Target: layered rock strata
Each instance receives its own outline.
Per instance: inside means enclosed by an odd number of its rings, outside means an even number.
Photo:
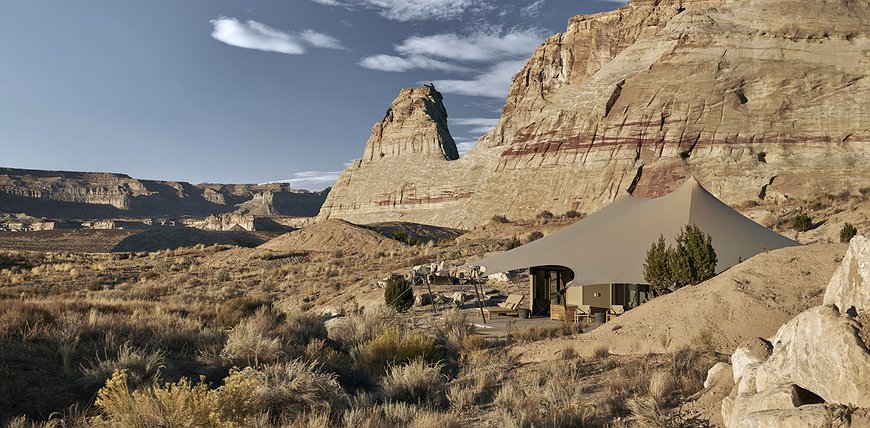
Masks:
[[[0,168],[0,213],[24,213],[36,217],[93,219],[98,218],[145,218],[160,217],[203,216],[226,213],[238,210],[243,213],[262,215],[312,216],[317,214],[329,191],[311,192],[290,188],[288,184],[241,185],[206,184],[194,185],[187,183],[135,179],[123,174],[31,170]]]
[[[436,149],[401,152],[401,162],[375,164],[374,157],[394,152],[377,149],[372,140],[390,140],[388,147],[407,147],[414,140],[377,124],[361,159],[345,172],[321,211],[320,218],[340,217],[358,223],[399,220],[466,228],[484,222],[496,214],[515,218],[532,217],[539,212],[595,211],[626,191],[642,196],[659,196],[692,174],[727,203],[795,198],[810,200],[826,193],[855,192],[870,185],[870,109],[866,108],[870,85],[870,3],[864,1],[725,0],[721,1],[635,1],[616,11],[571,18],[566,32],[548,38],[514,78],[498,125],[462,158],[451,162],[451,156],[430,156]],[[438,140],[429,127],[429,135],[428,140]]]

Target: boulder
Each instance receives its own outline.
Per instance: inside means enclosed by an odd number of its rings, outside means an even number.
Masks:
[[[751,413],[767,410],[794,409],[802,405],[801,395],[798,389],[795,385],[776,385],[757,394],[747,394],[735,397],[727,397],[723,400],[722,413],[727,428],[740,427],[745,417]]]
[[[472,297],[464,293],[457,291],[452,294],[451,299],[454,304],[458,306],[463,304],[463,303],[471,298]]]
[[[771,343],[761,338],[755,338],[747,341],[737,347],[731,358],[731,362],[733,369],[733,379],[735,383],[739,383],[741,377],[745,377],[746,368],[751,365],[762,363],[768,359],[771,353]]]
[[[859,235],[853,238],[839,268],[835,272],[828,285],[824,297],[824,304],[837,306],[841,312],[846,313],[851,316],[856,316],[860,313],[870,312],[870,239]]]
[[[494,274],[486,276],[489,281],[497,282],[495,283],[509,282],[510,278],[507,273],[503,272]]]
[[[723,381],[726,377],[730,376],[732,368],[731,364],[723,362],[717,362],[712,368],[708,370],[706,378],[704,382],[704,388],[708,388],[712,385],[717,384]]]
[[[844,416],[845,409],[839,406],[824,404],[812,404],[793,409],[767,410],[750,413],[743,418],[739,424],[739,428],[837,428],[850,426],[848,420]]]
[[[870,354],[859,336],[860,324],[853,318],[842,316],[836,306],[818,306],[805,311],[781,327],[774,338],[772,356],[759,367],[756,377],[756,389],[762,392],[774,385],[786,383],[795,383],[823,398],[826,402],[870,408]]]

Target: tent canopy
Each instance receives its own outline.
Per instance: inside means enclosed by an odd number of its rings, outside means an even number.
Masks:
[[[671,245],[684,226],[693,224],[712,237],[712,243],[717,256],[717,273],[759,253],[784,247],[801,245],[744,217],[704,189],[693,176],[672,193],[658,198],[648,199],[627,195],[619,197],[611,204],[579,222],[523,246],[467,264],[482,267],[485,274],[492,274],[516,269],[540,266],[561,266],[571,269],[575,276],[570,285],[619,283],[646,283],[642,272],[647,251],[662,234]]]

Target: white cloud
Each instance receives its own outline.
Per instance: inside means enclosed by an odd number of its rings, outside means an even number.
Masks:
[[[334,49],[345,49],[339,40],[331,36],[309,29],[300,33],[300,37],[312,47]]]
[[[423,56],[470,62],[492,62],[520,58],[527,58],[537,47],[546,35],[539,29],[526,29],[502,34],[498,32],[492,33],[481,32],[467,36],[463,36],[450,33],[427,36],[411,36],[395,48],[398,53],[408,56]]]
[[[332,6],[338,6],[350,9],[361,8],[376,10],[382,16],[388,19],[399,21],[434,20],[443,20],[456,18],[468,11],[477,8],[484,7],[489,0],[311,0],[317,3]]]
[[[276,29],[256,21],[250,20],[243,22],[231,17],[222,17],[209,21],[213,25],[212,38],[232,46],[250,49],[296,55],[306,53],[306,46],[318,48],[345,49],[338,40],[325,34],[312,30],[306,30],[300,33],[293,34]]]
[[[421,56],[411,56],[407,58],[396,56],[382,54],[363,58],[358,64],[365,68],[383,71],[394,72],[402,72],[414,69],[419,69],[436,70],[450,72],[467,72],[469,69],[457,65],[434,59]]]
[[[526,60],[516,60],[514,61],[505,61],[494,65],[487,71],[469,80],[436,80],[433,82],[440,92],[471,96],[479,96],[505,99],[513,77],[525,64]]]
[[[457,118],[455,119],[450,119],[451,124],[467,126],[485,126],[494,127],[498,123],[499,119],[497,118]]]
[[[321,190],[334,185],[338,177],[341,172],[327,171],[301,171],[293,174],[293,178],[265,183],[263,184],[276,183],[287,183],[296,188],[302,188],[310,190]]]
[[[547,0],[537,0],[522,9],[523,15],[530,17],[535,17],[539,16],[543,7]]]
[[[213,38],[229,45],[245,48],[289,54],[301,54],[305,52],[305,47],[295,38],[288,34],[255,21],[250,20],[243,23],[234,18],[223,17],[210,21],[214,28],[212,34]]]
[[[476,144],[476,140],[469,138],[455,138],[454,140],[456,144],[458,153],[461,155],[463,155],[473,148]]]

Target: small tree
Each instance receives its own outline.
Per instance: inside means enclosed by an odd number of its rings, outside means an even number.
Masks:
[[[403,278],[395,277],[388,280],[385,289],[384,298],[387,305],[400,312],[406,311],[413,305],[414,299],[413,291],[409,282]]]
[[[717,257],[713,248],[711,236],[703,232],[695,225],[690,226],[686,225],[677,237],[675,246],[666,248],[663,236],[649,249],[644,266],[644,277],[657,294],[661,294],[673,284],[678,288],[698,284],[714,276],[717,262]]]
[[[853,237],[857,235],[857,228],[850,223],[846,223],[843,227],[840,232],[840,242],[845,243],[850,242]]]
[[[674,283],[668,263],[668,256],[669,250],[666,245],[664,237],[661,234],[659,240],[652,245],[646,256],[646,260],[643,267],[643,273],[646,280],[657,295],[662,294]]]
[[[813,226],[813,222],[811,217],[807,214],[802,212],[796,215],[792,220],[792,226],[793,230],[800,232],[805,232],[811,230]]]
[[[504,248],[506,252],[507,251],[518,247],[522,245],[522,242],[515,236],[514,236],[504,244]]]

